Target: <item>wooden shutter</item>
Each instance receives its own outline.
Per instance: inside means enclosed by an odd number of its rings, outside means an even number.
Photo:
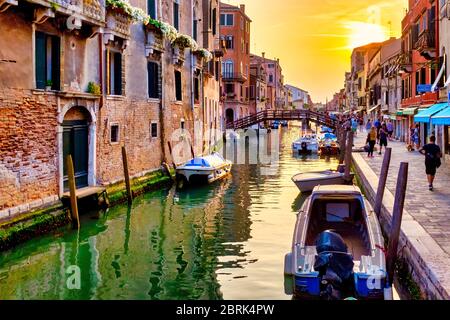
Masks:
[[[122,95],[122,57],[121,53],[115,52],[114,55],[114,94],[117,95]]]
[[[58,37],[52,37],[52,68],[51,72],[52,76],[52,89],[55,90],[60,90],[60,38]]]
[[[41,89],[45,89],[46,85],[46,35],[40,32],[36,32],[35,37],[35,68],[36,84],[36,88]]]
[[[148,87],[149,97],[152,98],[159,98],[159,87],[158,83],[159,75],[159,69],[157,64],[153,62],[148,62]]]
[[[175,71],[175,82],[176,96],[176,100],[178,101],[182,101],[182,85],[181,76],[181,72],[177,71]]]
[[[197,39],[198,37],[198,22],[199,21],[195,20],[193,22],[193,38],[196,42],[198,39]]]
[[[147,10],[148,14],[152,19],[156,19],[156,11],[155,0],[148,0],[147,3]]]
[[[174,22],[174,26],[178,31],[179,29],[179,4],[175,2],[173,4],[173,13],[174,17],[173,18]]]
[[[212,31],[213,35],[216,35],[217,31],[217,9],[215,8],[213,9],[212,18],[213,22],[212,23]]]

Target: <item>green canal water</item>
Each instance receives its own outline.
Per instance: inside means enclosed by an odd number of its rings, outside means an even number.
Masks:
[[[81,230],[77,232],[65,228],[47,236],[32,240],[9,251],[0,253],[0,299],[292,299],[284,291],[284,279],[283,272],[284,256],[290,249],[296,214],[304,200],[291,180],[292,176],[300,171],[329,169],[337,166],[337,159],[306,157],[292,157],[291,142],[299,136],[300,128],[293,127],[289,130],[283,129],[280,135],[280,164],[269,176],[264,170],[267,165],[257,164],[235,165],[231,176],[226,180],[216,184],[182,192],[172,189],[153,192],[136,199],[131,208],[125,205],[112,208],[98,216],[87,213],[83,215]],[[78,266],[81,279],[79,290],[70,285]]]

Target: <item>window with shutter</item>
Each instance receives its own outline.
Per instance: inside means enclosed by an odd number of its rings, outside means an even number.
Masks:
[[[122,57],[121,53],[115,52],[114,55],[114,75],[115,73],[114,82],[114,93],[112,94],[118,95],[122,95]]]
[[[46,85],[46,73],[47,75],[46,66],[46,35],[40,32],[36,32],[35,39],[35,57],[36,63],[35,61],[36,83],[36,88],[41,89],[45,89]]]
[[[153,98],[157,99],[160,98],[159,89],[159,67],[157,63],[153,62],[148,62],[148,90],[149,98]]]
[[[50,35],[40,32],[36,32],[35,37],[35,71],[36,89],[45,89],[47,85],[51,86],[51,90],[60,90],[60,37]]]
[[[147,0],[147,12],[148,14],[152,19],[156,19],[156,0]]]
[[[174,2],[173,5],[173,20],[174,26],[178,31],[179,29],[179,4],[176,2]]]
[[[198,39],[198,20],[193,20],[193,38],[196,42]]]
[[[181,72],[176,70],[174,73],[175,75],[175,85],[176,101],[182,101],[182,87]]]

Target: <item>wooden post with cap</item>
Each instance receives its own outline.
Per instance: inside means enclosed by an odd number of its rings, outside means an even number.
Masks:
[[[71,213],[72,223],[74,230],[75,228],[79,229],[80,227],[79,215],[78,210],[76,190],[76,184],[74,171],[74,167],[72,158],[71,154],[66,157],[66,164],[68,176],[68,180],[70,195]]]

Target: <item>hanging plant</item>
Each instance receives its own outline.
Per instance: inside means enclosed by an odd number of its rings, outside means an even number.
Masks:
[[[178,34],[178,36],[172,43],[172,45],[177,46],[181,49],[185,50],[183,49],[189,48],[194,51],[198,49],[198,45],[196,41],[194,39],[187,35],[182,34]]]
[[[213,56],[211,52],[203,48],[199,48],[201,49],[198,49],[193,53],[198,54],[206,61],[204,62],[208,62],[212,60],[213,58]]]

